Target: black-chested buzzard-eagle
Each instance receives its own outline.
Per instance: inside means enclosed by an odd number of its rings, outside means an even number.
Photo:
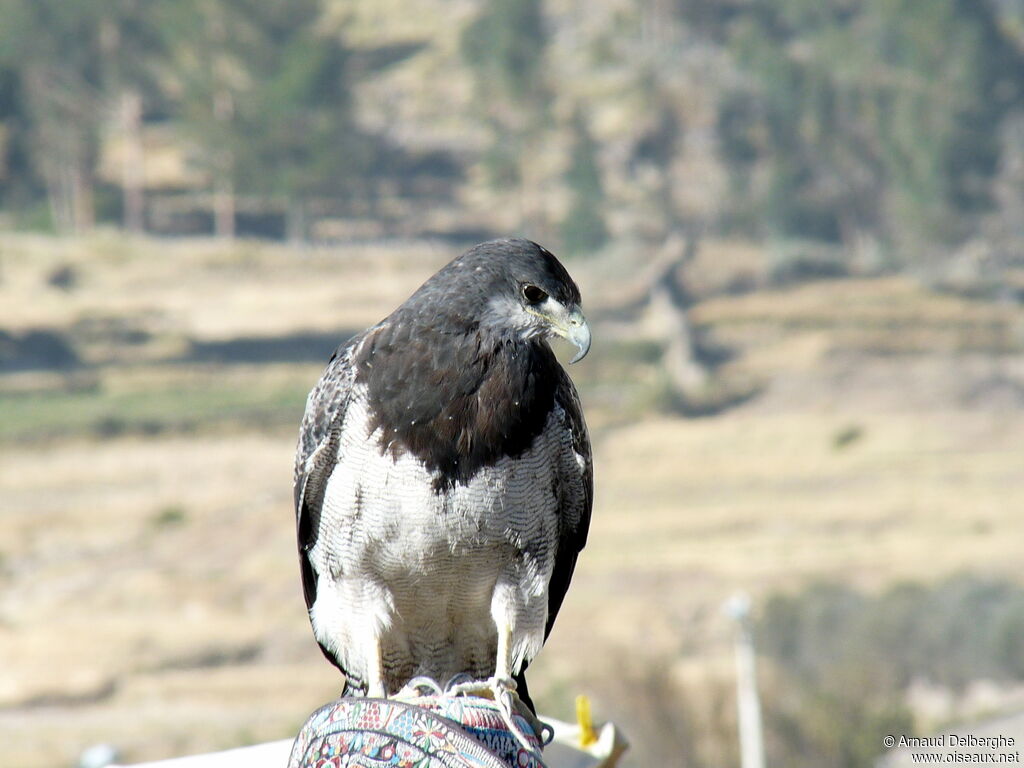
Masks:
[[[340,345],[308,399],[296,456],[294,485],[302,579],[313,632],[326,656],[346,674],[346,695],[392,696],[417,675],[443,683],[462,673],[476,679],[515,680],[520,698],[532,709],[522,672],[544,643],[561,605],[588,530],[592,501],[592,467],[589,441],[576,389],[547,344],[551,336],[573,341],[581,359],[590,347],[590,330],[580,310],[580,292],[568,273],[552,254],[532,241],[512,239],[479,244],[440,270],[384,320]]]

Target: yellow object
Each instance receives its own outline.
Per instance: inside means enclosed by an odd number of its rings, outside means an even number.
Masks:
[[[579,735],[579,741],[580,747],[585,748],[590,746],[598,741],[598,736],[593,726],[590,702],[587,696],[582,694],[577,696],[575,701],[577,721],[580,730]]]

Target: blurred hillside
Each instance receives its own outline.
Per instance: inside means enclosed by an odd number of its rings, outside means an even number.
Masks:
[[[597,489],[592,534],[556,628],[530,674],[542,712],[570,718],[575,693],[592,693],[596,715],[616,719],[635,743],[629,765],[736,765],[731,629],[719,607],[737,589],[753,595],[769,765],[860,767],[881,756],[884,733],[926,733],[950,723],[1024,707],[1024,598],[1020,568],[1024,490],[1024,0],[105,0],[7,0],[0,4],[0,764],[30,768],[70,764],[93,741],[116,742],[130,762],[291,736],[307,713],[338,692],[338,676],[316,651],[299,594],[290,488],[295,435],[306,395],[336,344],[384,315],[469,241],[520,233],[552,247],[579,282],[596,343],[588,359],[573,367],[594,439]]]
[[[473,241],[492,233],[524,232],[564,252],[592,251],[608,242],[656,243],[678,228],[780,241],[811,240],[840,247],[846,261],[862,271],[911,264],[941,273],[959,256],[995,272],[1021,259],[1024,221],[1024,0],[774,0],[768,4],[739,0],[410,0],[114,0],[9,0],[0,11],[0,203],[9,227],[82,232],[103,221],[165,234],[220,233],[337,240],[430,236]]]

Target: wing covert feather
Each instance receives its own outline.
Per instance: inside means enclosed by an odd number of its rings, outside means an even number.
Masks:
[[[338,348],[308,398],[301,428],[294,470],[294,497],[303,588],[307,609],[312,607],[316,597],[316,574],[309,559],[309,551],[315,546],[319,530],[321,508],[328,479],[339,458],[339,438],[344,422],[355,378],[353,354],[364,334],[355,337]]]
[[[573,460],[559,463],[563,470],[560,476],[560,512],[561,527],[554,568],[549,588],[548,614],[545,637],[549,634],[569,586],[579,554],[586,544],[590,523],[593,499],[593,467],[590,441],[579,397],[574,385],[565,371],[559,367],[559,378],[555,398],[564,415],[563,428],[570,431]]]

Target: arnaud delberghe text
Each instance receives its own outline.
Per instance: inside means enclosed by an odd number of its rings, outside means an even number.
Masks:
[[[975,748],[1002,749],[1015,746],[1015,738],[1001,735],[993,736],[978,736],[970,734],[963,735],[951,734],[942,734],[937,736],[927,737],[916,737],[901,735],[897,745],[902,747],[921,748],[962,748],[966,747]]]

